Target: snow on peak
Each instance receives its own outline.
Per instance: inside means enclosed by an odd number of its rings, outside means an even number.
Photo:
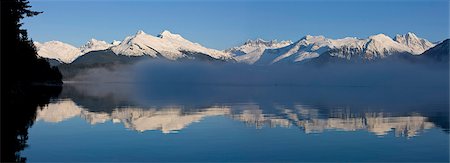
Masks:
[[[366,46],[367,47],[366,52],[367,50],[367,53],[377,54],[381,54],[382,55],[381,57],[385,56],[384,55],[383,53],[389,53],[387,54],[398,52],[409,52],[409,49],[403,45],[396,42],[390,38],[390,37],[383,34],[379,34],[371,36],[370,36]],[[369,56],[368,56],[369,58],[371,57]]]
[[[407,32],[406,36],[409,37],[417,39],[418,38],[415,34],[411,32]]]
[[[270,42],[264,40],[260,38],[258,38],[254,40],[250,40],[250,39],[245,42],[244,45],[253,45],[262,44],[266,44]],[[273,42],[272,40],[271,42]]]
[[[167,30],[163,30],[158,36],[162,36],[160,37],[165,36],[167,36],[176,35]]]
[[[321,35],[317,36],[308,35],[304,36],[301,40],[307,40],[312,41],[321,40],[325,39],[325,37]]]
[[[435,45],[427,40],[419,37],[415,34],[411,32],[401,35],[396,35],[394,39],[384,34],[376,34],[365,39],[361,39],[354,37],[348,37],[340,39],[332,39],[321,36],[306,35],[294,43],[291,41],[283,41],[279,42],[275,40],[267,41],[259,38],[254,40],[248,40],[240,46],[235,47],[222,51],[207,48],[197,43],[192,42],[182,37],[181,35],[172,33],[167,30],[162,31],[159,35],[155,36],[150,35],[139,29],[134,35],[126,37],[123,41],[118,41],[114,40],[111,44],[101,40],[91,39],[84,45],[79,48],[74,47],[71,45],[57,41],[51,41],[43,43],[34,42],[39,56],[46,58],[55,59],[61,62],[70,63],[78,57],[91,51],[110,49],[117,54],[129,56],[139,56],[148,55],[152,57],[163,57],[171,60],[175,60],[179,58],[190,57],[191,53],[203,54],[218,59],[230,59],[234,58],[236,61],[250,64],[257,63],[276,63],[281,61],[294,62],[298,62],[318,57],[323,54],[345,59],[349,60],[355,57],[370,60],[378,58],[383,58],[390,55],[398,53],[409,53],[415,55],[421,54]]]
[[[111,48],[114,53],[119,54],[130,56],[137,56],[148,55],[154,57],[163,56],[163,57],[171,60],[175,60],[179,58],[188,57],[185,53],[188,52],[201,53],[212,57],[218,59],[227,59],[231,58],[231,55],[217,50],[206,48],[199,44],[191,42],[185,39],[177,34],[173,34],[169,31],[165,30],[156,37],[151,35],[146,34],[140,31],[135,35],[126,37],[120,44]]]
[[[333,47],[331,40],[326,38],[323,36],[316,36],[306,35],[298,41],[292,46],[291,45],[290,49],[285,49],[282,54],[281,54],[273,60],[272,59],[271,64],[278,62],[287,58],[293,58],[293,62],[297,62],[318,57],[320,54],[328,50]]]
[[[191,42],[187,40],[180,35],[178,34],[174,34],[167,30],[165,30],[161,32],[158,36],[159,38],[173,40],[184,42]]]
[[[145,35],[146,33],[142,30],[138,30],[136,33],[136,35]]]
[[[121,41],[113,40],[111,44],[114,46],[118,45],[122,42]]]
[[[395,41],[408,47],[411,49],[411,53],[417,55],[422,54],[422,53],[430,48],[435,46],[436,45],[432,43],[425,39],[417,37],[414,33],[410,32],[407,33],[403,35],[396,35],[396,37],[394,39]]]
[[[292,42],[288,40],[289,41],[283,41],[279,42],[276,40],[266,41],[260,38],[258,38],[254,40],[248,40],[242,45],[255,46],[265,46],[269,48],[277,48],[281,47],[286,46],[292,43]]]
[[[242,62],[252,64],[256,62],[262,56],[266,49],[275,49],[284,47],[289,45],[292,44],[292,41],[284,41],[278,42],[277,40],[267,41],[259,38],[255,40],[247,40],[243,45],[225,50],[225,52],[233,53],[232,54],[236,57],[234,57],[238,62]]]
[[[100,41],[93,38],[92,38],[84,45],[80,47],[81,52],[83,53],[87,53],[92,51],[105,50],[109,48],[114,45],[108,43],[104,41]]]
[[[349,60],[355,57],[362,59],[372,60],[378,58],[383,58],[390,55],[398,53],[407,53],[418,54],[435,45],[423,39],[418,38],[414,33],[408,33],[402,36],[398,35],[395,40],[384,34],[378,34],[371,36],[366,39],[359,39],[355,37],[348,37],[340,39],[330,39],[323,36],[318,36],[306,35],[296,42],[288,46],[267,51],[259,56],[257,60],[254,60],[253,54],[243,51],[241,55],[235,57],[239,61],[252,64],[256,62],[266,64],[271,64],[283,61],[284,62],[298,62],[318,57],[321,55],[326,53],[331,56]],[[248,60],[253,59],[251,62]]]
[[[36,46],[37,52],[40,57],[51,59],[54,59],[64,63],[70,63],[78,57],[82,55],[83,53],[77,48],[69,44],[64,43],[59,41],[50,41],[44,43],[34,42],[35,46]]]
[[[370,39],[378,40],[387,41],[392,39],[388,36],[384,34],[380,33],[381,34],[377,34],[375,35],[369,36],[369,40]]]

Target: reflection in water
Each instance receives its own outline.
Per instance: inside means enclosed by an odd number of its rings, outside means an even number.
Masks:
[[[206,108],[197,112],[187,113],[183,113],[181,109],[176,107],[166,108],[162,110],[150,109],[129,108],[125,108],[118,110],[113,111],[109,118],[116,123],[122,122],[126,128],[128,128],[142,132],[148,130],[160,130],[164,133],[170,133],[175,132],[184,128],[190,124],[196,122],[198,122],[205,117],[229,114],[229,108],[217,107]]]
[[[151,130],[159,130],[164,133],[173,133],[181,130],[193,123],[198,122],[207,117],[218,116],[223,116],[228,117],[234,120],[241,121],[250,126],[254,126],[258,129],[265,126],[274,127],[290,127],[295,126],[301,129],[306,133],[320,133],[329,130],[349,131],[366,130],[376,135],[380,136],[384,135],[393,130],[396,136],[413,137],[427,129],[435,127],[433,123],[428,121],[428,118],[418,114],[406,116],[390,116],[386,113],[378,112],[379,113],[372,112],[357,114],[346,111],[335,110],[326,115],[321,114],[318,109],[301,105],[296,105],[292,108],[278,107],[275,113],[266,113],[255,104],[241,104],[222,106],[215,106],[193,109],[186,109],[181,106],[173,106],[157,108],[142,108],[124,107],[114,109],[111,113],[103,112],[93,112],[78,105],[70,99],[65,99],[47,105],[42,110],[38,110],[36,120],[58,123],[67,119],[79,116],[88,122],[93,125],[110,121],[114,123],[121,123],[127,128],[141,132]]]
[[[28,158],[21,156],[21,151],[28,147],[28,130],[34,123],[36,115],[36,111],[48,104],[52,98],[57,98],[63,88],[59,86],[36,86],[22,85],[18,87],[15,87],[8,89],[13,91],[2,92],[1,113],[1,132],[2,130],[1,139],[1,162],[25,162]]]

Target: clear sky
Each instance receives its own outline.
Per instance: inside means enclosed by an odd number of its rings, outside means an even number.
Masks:
[[[141,29],[149,34],[156,35],[165,29],[210,48],[223,49],[238,45],[249,39],[261,38],[267,40],[275,39],[296,41],[305,35],[321,35],[332,38],[340,38],[349,36],[364,38],[374,34],[383,33],[392,37],[396,34],[403,34],[410,31],[431,41],[439,41],[449,37],[449,0],[417,0],[413,1],[399,0],[389,1],[385,0],[377,1],[345,1],[331,0],[309,1],[256,1],[250,0],[242,1],[150,1],[136,0],[132,1],[120,0],[111,1],[101,0],[94,1],[80,0],[63,1],[47,0],[30,0],[33,9],[44,13],[35,17],[24,19],[25,26],[33,40],[42,42],[53,40],[59,40],[77,46],[84,44],[88,39],[93,38],[110,42],[114,40],[121,40],[127,36],[132,35]]]

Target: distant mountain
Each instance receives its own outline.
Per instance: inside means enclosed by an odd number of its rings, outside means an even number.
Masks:
[[[111,48],[114,53],[122,55],[131,56],[139,56],[146,55],[150,56],[154,58],[159,57],[163,57],[170,60],[176,60],[180,58],[184,58],[189,57],[185,52],[190,52],[199,54],[203,54],[209,56],[213,58],[226,60],[232,58],[231,54],[222,51],[206,48],[201,45],[197,43],[190,42],[189,40],[184,39],[181,35],[173,34],[169,31],[165,30],[156,37],[145,33],[142,31],[138,31],[135,35],[126,37],[120,44]]]
[[[243,45],[231,48],[221,51],[204,47],[198,43],[194,43],[184,38],[178,34],[174,34],[166,30],[155,36],[150,35],[140,30],[134,35],[126,37],[123,41],[114,41],[111,43],[94,39],[89,40],[87,43],[79,48],[74,47],[68,44],[57,41],[52,41],[44,43],[34,42],[38,50],[38,55],[51,61],[52,65],[56,65],[58,62],[68,64],[83,56],[83,62],[95,62],[102,63],[120,58],[125,60],[132,56],[147,56],[150,58],[158,58],[183,61],[188,60],[217,61],[234,61],[249,64],[265,65],[274,64],[311,63],[348,62],[369,62],[387,58],[393,55],[400,56],[404,58],[411,58],[408,56],[421,56],[427,50],[435,46],[435,44],[430,42],[425,39],[417,37],[414,33],[409,32],[403,35],[396,35],[394,39],[382,34],[373,35],[365,39],[350,37],[339,39],[332,39],[321,36],[312,36],[308,35],[295,42],[289,41],[265,41],[261,39],[251,40],[246,41]],[[109,54],[103,57],[95,56],[90,57],[84,56],[96,51],[104,51],[96,54]],[[118,56],[110,55],[114,54]]]
[[[107,43],[104,41],[100,41],[92,38],[91,40],[90,40],[84,45],[80,47],[81,52],[84,53],[84,54],[92,51],[105,50],[114,45],[112,44]],[[117,42],[116,43],[117,45]]]
[[[246,41],[243,45],[225,50],[225,52],[233,53],[235,55],[234,57],[238,62],[242,62],[246,63],[251,64],[255,63],[259,59],[266,49],[275,49],[284,47],[289,45],[292,44],[292,41],[284,41],[278,42],[275,40],[269,41],[265,41],[261,39],[257,39],[255,40],[250,40]]]
[[[34,42],[34,44],[37,50],[38,55],[41,57],[49,59],[53,59],[63,63],[70,63],[83,54],[80,49],[77,48],[71,45],[58,41],[50,41],[44,43]]]
[[[396,35],[396,38],[395,36],[394,41],[398,42],[404,45],[405,45],[411,49],[412,54],[421,54],[428,49],[436,45],[432,43],[427,40],[422,38],[418,38],[414,33],[408,32],[407,34],[403,35]]]
[[[435,61],[445,63],[449,63],[449,59],[450,47],[449,49],[450,40],[448,39],[445,40],[439,44],[425,51],[421,56],[432,60],[433,61]]]
[[[61,72],[65,79],[68,79],[74,76],[78,73],[88,69],[95,68],[112,68],[118,65],[124,65],[131,64],[147,59],[151,58],[148,56],[132,56],[118,55],[108,49],[106,50],[91,51],[79,57],[70,64],[62,64],[58,65]]]
[[[78,48],[68,44],[57,41],[52,41],[44,43],[35,42],[35,46],[37,47],[39,56],[51,60],[53,59],[62,63],[71,63],[79,57],[87,54],[92,51],[111,50],[114,54],[124,56],[149,56],[153,58],[164,58],[170,60],[200,59],[215,60],[234,60],[231,53],[207,48],[197,43],[194,43],[182,37],[181,35],[175,34],[165,30],[156,37],[151,35],[149,35],[142,31],[139,31],[134,35],[126,37],[123,41],[117,41],[115,40],[110,44],[104,41],[101,41],[94,39],[89,40],[86,44]],[[51,62],[55,65],[54,61]]]
[[[330,39],[323,36],[312,36],[308,35],[293,43],[287,46],[273,49],[265,49],[262,53],[260,50],[258,58],[259,59],[250,61],[242,59],[237,59],[237,61],[253,64],[264,64],[287,63],[304,62],[318,57],[324,54],[327,54],[321,58],[334,58],[331,60],[367,60],[367,61],[385,58],[393,54],[401,54],[406,53],[414,55],[419,55],[424,51],[434,46],[434,44],[424,39],[418,37],[412,33],[408,33],[404,35],[397,35],[394,40],[383,34],[373,35],[366,39],[360,39],[351,37],[347,37],[342,39]],[[237,54],[239,58],[254,58],[254,53]]]

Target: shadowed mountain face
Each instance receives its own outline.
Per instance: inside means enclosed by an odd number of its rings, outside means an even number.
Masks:
[[[436,61],[442,63],[449,63],[449,59],[450,47],[449,49],[450,40],[448,39],[447,39],[442,42],[434,47],[429,49],[422,54],[422,57],[426,58],[430,58],[432,61]]]
[[[86,54],[78,58],[70,64],[59,64],[58,67],[63,75],[65,79],[70,79],[79,73],[83,73],[91,69],[100,68],[109,69],[113,69],[117,66],[124,65],[131,65],[144,60],[152,58],[148,56],[131,56],[117,55],[110,50],[102,50],[100,51],[93,51]]]
[[[164,57],[158,54],[154,57],[145,55],[136,56],[116,55],[113,51],[109,50],[101,50],[99,51],[92,51],[79,57],[70,64],[66,64],[62,63],[57,65],[63,75],[65,80],[76,80],[75,76],[80,74],[87,73],[87,71],[94,71],[97,69],[104,69],[112,71],[127,67],[129,68],[138,63],[141,62],[153,60],[160,60],[162,61]],[[193,52],[185,51],[181,51],[186,56],[176,61],[172,61],[164,60],[167,62],[194,62],[217,63],[224,63],[225,61],[221,59],[217,59],[212,57],[205,54]],[[57,60],[50,60],[54,63]],[[129,71],[133,71],[130,68]]]

